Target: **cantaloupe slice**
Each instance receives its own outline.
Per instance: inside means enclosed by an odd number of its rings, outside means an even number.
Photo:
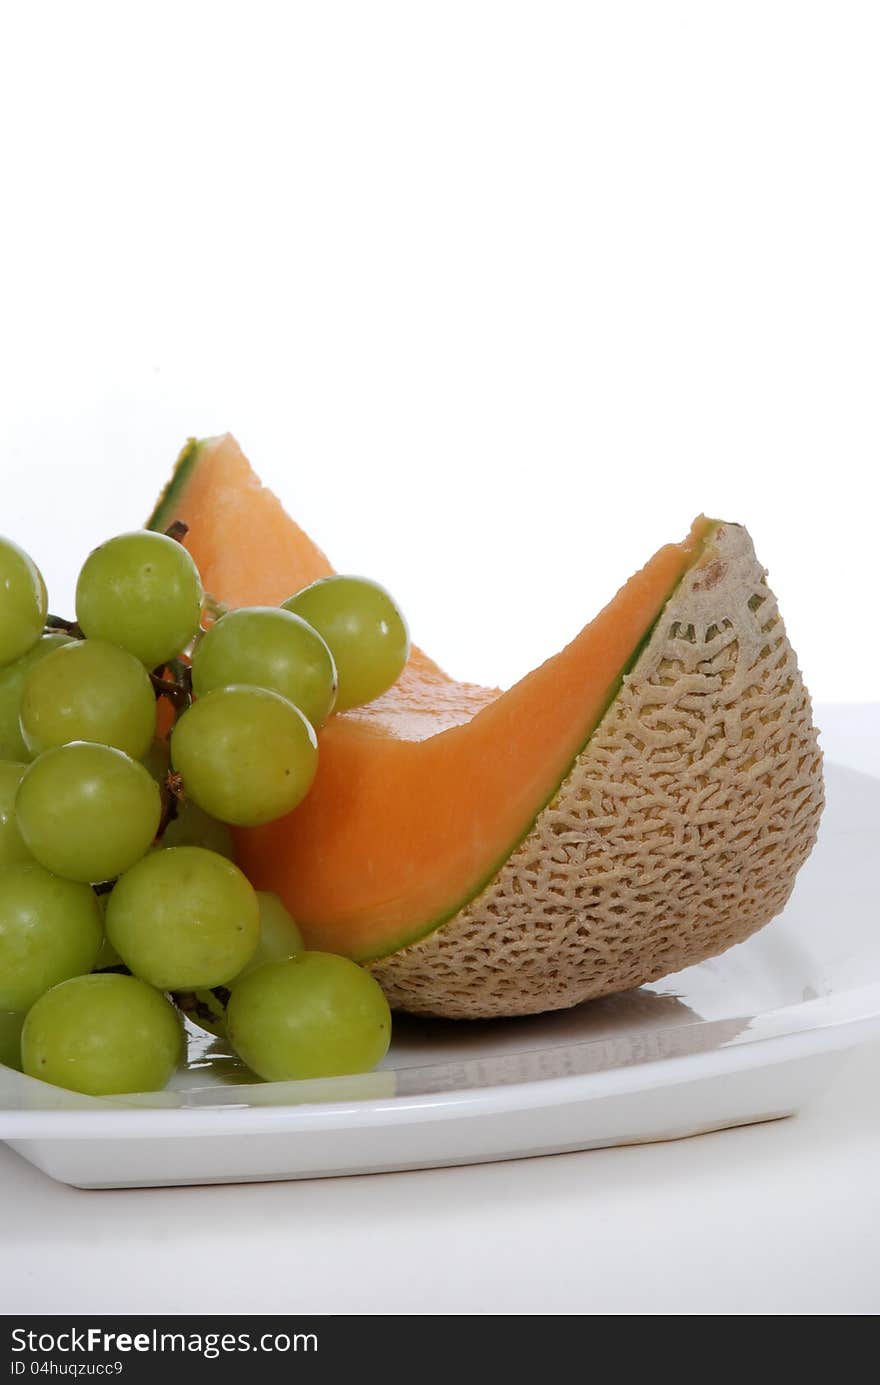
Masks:
[[[321,733],[319,775],[307,800],[288,818],[236,835],[240,862],[258,887],[277,891],[295,914],[309,946],[339,951],[369,964],[398,1008],[455,1017],[522,1014],[567,1006],[589,997],[635,986],[723,950],[761,926],[780,909],[814,840],[822,804],[821,764],[807,693],[747,533],[739,526],[699,519],[683,543],[664,547],[566,648],[505,693],[456,683],[417,649],[396,687],[369,707],[334,716]],[[331,569],[326,559],[256,478],[232,437],[190,444],[149,524],[160,529],[180,518],[207,589],[226,604],[276,603]]]

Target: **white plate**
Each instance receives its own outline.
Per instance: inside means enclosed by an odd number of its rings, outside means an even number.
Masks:
[[[0,1138],[52,1178],[81,1187],[148,1186],[297,1178],[449,1165],[670,1138],[792,1114],[828,1080],[846,1050],[880,1031],[880,924],[875,862],[880,855],[880,780],[830,765],[827,769],[828,804],[818,844],[782,917],[728,954],[640,990],[543,1017],[479,1023],[396,1020],[393,1048],[381,1071],[361,1077],[302,1083],[255,1084],[219,1041],[193,1037],[188,1065],[163,1093],[101,1101],[68,1093],[0,1067]]]

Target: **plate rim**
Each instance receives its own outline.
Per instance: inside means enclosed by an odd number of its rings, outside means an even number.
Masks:
[[[222,1103],[133,1105],[122,1100],[82,1097],[80,1106],[0,1105],[0,1142],[34,1139],[52,1140],[213,1138],[257,1134],[280,1134],[405,1125],[462,1117],[479,1118],[569,1105],[693,1083],[849,1049],[880,1035],[880,975],[866,984],[846,986],[747,1017],[747,1026],[733,1039],[715,1046],[587,1071],[548,1076],[538,1074],[516,1081],[421,1092],[372,1095],[250,1103],[233,1099],[237,1090],[244,1096],[251,1084],[221,1089],[230,1095]],[[49,1093],[60,1090],[14,1071],[12,1080]],[[840,768],[880,786],[880,776],[830,762],[827,768]],[[603,1036],[559,1047],[586,1048],[609,1041]],[[404,1071],[442,1067],[445,1060],[411,1064]],[[218,1090],[207,1086],[188,1088],[191,1093]],[[352,1079],[327,1079],[341,1083]]]
[[[195,1107],[114,1107],[29,1110],[6,1108],[0,1110],[0,1141],[29,1139],[70,1140],[216,1137],[318,1132],[344,1124],[349,1129],[415,1124],[464,1116],[475,1118],[568,1105],[659,1088],[685,1085],[735,1073],[783,1064],[852,1048],[880,1034],[880,1008],[875,1013],[722,1046],[715,1049],[640,1062],[625,1067],[438,1093],[260,1106],[235,1105]]]

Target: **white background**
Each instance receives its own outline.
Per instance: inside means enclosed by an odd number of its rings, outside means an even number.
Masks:
[[[875,515],[880,357],[880,14],[873,3],[480,3],[259,3],[45,4],[0,9],[0,526],[31,549],[49,577],[55,609],[68,605],[78,562],[93,542],[143,521],[185,436],[228,430],[340,568],[373,573],[399,594],[418,641],[459,676],[507,684],[561,645],[662,542],[682,536],[697,510],[747,523],[771,575],[812,690],[820,699],[869,699],[880,691]]]

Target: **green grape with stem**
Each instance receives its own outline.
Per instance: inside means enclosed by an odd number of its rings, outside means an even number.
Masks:
[[[166,823],[158,844],[163,847],[182,846],[186,845],[203,847],[226,857],[231,861],[235,860],[234,842],[229,827],[206,813],[194,802],[185,798],[176,800],[173,814]],[[170,792],[167,787],[170,769],[170,747],[165,739],[156,739],[142,762],[157,782],[163,792]]]
[[[188,551],[172,538],[144,529],[114,537],[90,553],[80,573],[76,591],[76,611],[79,624],[87,637],[106,640],[129,651],[150,669],[166,664],[182,652],[198,631],[201,611],[202,589],[198,571]]]

